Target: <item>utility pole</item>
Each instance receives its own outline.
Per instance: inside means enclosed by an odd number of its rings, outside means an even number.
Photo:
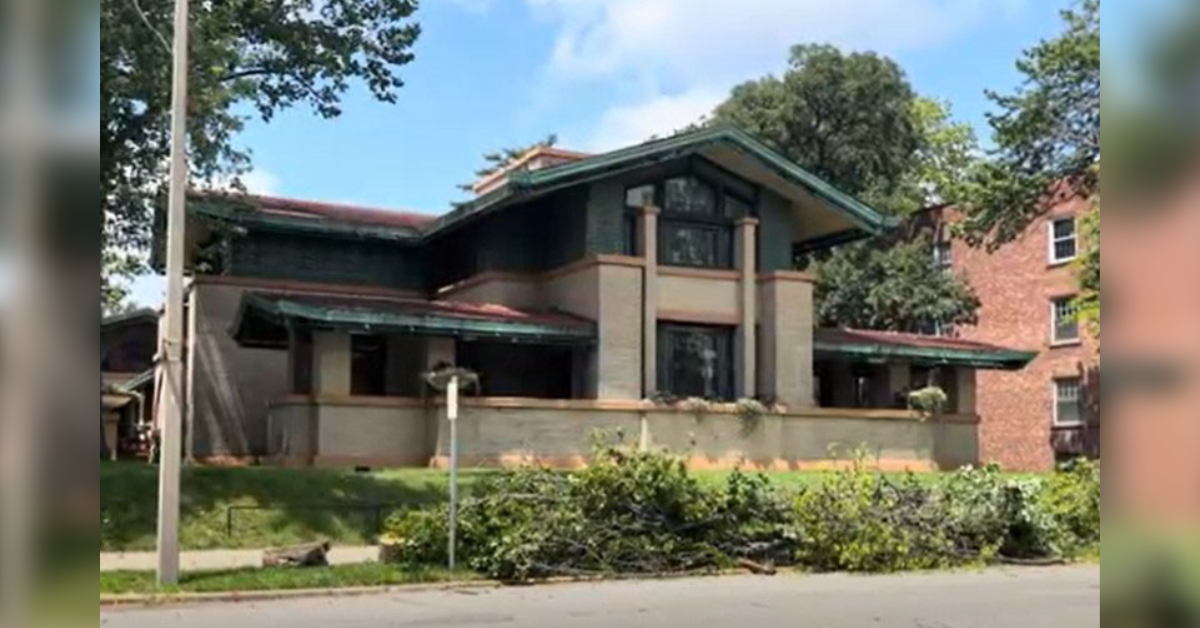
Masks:
[[[447,417],[449,425],[450,449],[449,509],[448,520],[448,567],[452,573],[456,568],[456,536],[458,501],[458,441],[457,428],[458,418],[459,384],[458,375],[453,375],[450,380],[447,389]]]
[[[171,104],[171,133],[166,265],[167,285],[164,320],[157,359],[163,376],[159,380],[164,387],[157,410],[160,433],[157,547],[158,554],[157,580],[160,585],[177,583],[179,576],[179,539],[182,396],[181,391],[182,367],[184,234],[186,191],[189,175],[186,154],[186,116],[188,69],[188,0],[175,0],[173,50],[173,84]]]

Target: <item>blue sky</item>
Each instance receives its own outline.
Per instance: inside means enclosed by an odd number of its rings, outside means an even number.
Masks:
[[[1074,3],[1062,0],[425,0],[416,15],[423,29],[414,61],[400,70],[406,82],[395,105],[378,103],[357,86],[346,96],[342,116],[327,121],[302,108],[284,112],[267,124],[252,120],[238,141],[253,152],[254,168],[244,181],[255,192],[440,214],[463,195],[455,185],[469,180],[487,150],[528,143],[554,131],[563,147],[591,151],[611,149],[679,128],[710,110],[738,82],[785,70],[789,45],[802,42],[829,42],[848,50],[874,50],[892,57],[904,68],[918,93],[951,102],[956,118],[973,123],[981,139],[987,139],[985,87],[1009,92],[1021,79],[1013,65],[1022,50],[1061,30],[1057,11]],[[161,282],[149,278],[136,282],[134,299],[146,305],[161,303]]]

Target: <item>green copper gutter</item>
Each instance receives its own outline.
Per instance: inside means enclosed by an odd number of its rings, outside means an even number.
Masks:
[[[589,343],[595,341],[595,330],[590,324],[560,325],[509,320],[492,320],[429,314],[399,312],[361,307],[318,306],[281,298],[272,299],[248,293],[243,298],[230,333],[239,343],[254,346],[277,346],[278,342],[254,337],[252,319],[257,318],[280,330],[292,325],[322,328],[331,328],[478,339],[491,339],[514,342],[546,343]]]
[[[423,235],[418,230],[383,226],[355,225],[309,218],[294,218],[286,216],[265,214],[253,208],[240,209],[216,202],[204,201],[189,201],[187,210],[199,215],[264,229],[296,233],[310,233],[325,236],[337,236],[356,239],[361,238],[379,239],[417,243]]]
[[[1002,349],[972,349],[917,347],[891,344],[871,343],[840,343],[815,340],[813,346],[815,354],[848,358],[856,360],[885,362],[890,361],[906,361],[927,364],[966,366],[986,369],[1019,370],[1036,357],[1037,352]]]

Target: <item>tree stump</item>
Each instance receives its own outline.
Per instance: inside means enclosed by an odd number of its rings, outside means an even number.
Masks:
[[[316,543],[264,550],[262,563],[263,567],[292,566],[302,567],[325,566],[329,564],[328,555],[331,545],[329,541],[322,541]]]

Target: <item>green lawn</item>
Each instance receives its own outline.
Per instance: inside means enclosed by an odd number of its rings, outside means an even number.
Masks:
[[[447,497],[447,472],[433,469],[394,469],[359,473],[350,470],[290,469],[267,467],[196,467],[184,469],[181,501],[182,517],[181,540],[184,549],[251,548],[271,547],[325,539],[341,545],[372,544],[377,528],[375,511],[356,506],[386,504],[381,516],[385,518],[389,510],[441,501]],[[100,478],[102,501],[101,551],[148,550],[154,549],[157,488],[157,469],[145,463],[101,463]],[[811,471],[785,471],[767,473],[780,487],[797,488],[819,480],[829,472]],[[492,470],[464,470],[459,477],[464,496],[469,496],[474,485]],[[700,471],[695,474],[704,484],[719,484],[728,476],[728,471]],[[228,507],[254,507],[234,511],[232,533],[227,535]],[[923,480],[936,481],[942,475],[931,473],[917,475]]]
[[[348,470],[205,467],[196,467],[183,470],[181,505],[182,516],[181,543],[185,549],[238,548],[259,548],[293,544],[326,538],[343,545],[372,543],[376,529],[375,512],[356,506],[383,504],[393,508],[444,501],[447,491],[446,472],[429,469],[409,469],[359,473]],[[100,468],[101,510],[101,551],[154,549],[157,494],[157,469],[145,463],[102,463]],[[460,485],[467,496],[477,480],[490,472],[466,470],[460,474]],[[232,535],[227,535],[227,519],[229,506],[257,508],[234,511]]]
[[[467,571],[450,572],[444,569],[415,569],[370,563],[307,568],[282,567],[278,568],[250,568],[233,570],[192,572],[183,574],[179,584],[161,589],[155,584],[154,572],[101,572],[99,578],[100,595],[108,594],[243,591],[303,589],[321,589],[474,580],[479,578],[478,574]]]

